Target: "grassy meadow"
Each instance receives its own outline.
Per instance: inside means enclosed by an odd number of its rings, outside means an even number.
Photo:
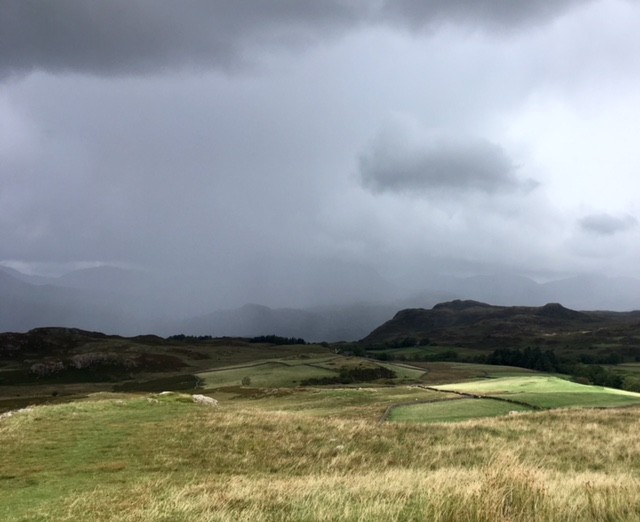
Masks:
[[[293,347],[243,346],[221,346],[213,348],[170,346],[166,349],[186,363],[172,372],[131,374],[130,379],[116,382],[64,382],[54,379],[0,388],[1,398],[15,408],[37,403],[26,410],[0,416],[0,521],[252,521],[488,521],[640,520],[640,408],[640,394],[584,385],[518,368],[449,362],[381,362],[336,354],[319,346]],[[217,408],[194,403],[192,393],[203,393],[220,401]],[[384,378],[364,379],[382,367]]]
[[[637,436],[640,419],[635,409],[592,410],[588,409],[554,410],[455,423],[377,423],[369,419],[319,417],[291,411],[265,410],[257,399],[235,399],[213,408],[193,403],[188,395],[103,395],[62,405],[42,406],[0,420],[1,466],[0,519],[16,521],[51,520],[185,521],[370,520],[510,521],[519,520],[638,520],[640,516],[640,441]]]

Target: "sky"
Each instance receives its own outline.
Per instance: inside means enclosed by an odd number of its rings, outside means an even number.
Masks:
[[[531,0],[523,3],[494,0],[335,0],[308,2],[292,0],[93,0],[0,0],[0,263],[34,274],[58,275],[76,268],[110,265],[147,271],[211,294],[218,305],[258,302],[283,306],[313,304],[315,297],[336,291],[344,300],[362,298],[392,287],[418,291],[442,275],[509,273],[545,280],[586,273],[640,277],[640,146],[640,2],[629,0]]]

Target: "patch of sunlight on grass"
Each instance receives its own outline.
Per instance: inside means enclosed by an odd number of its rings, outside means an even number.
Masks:
[[[440,402],[427,403],[412,405],[400,406],[392,409],[389,416],[389,421],[396,422],[428,423],[441,422],[457,422],[477,418],[505,415],[513,411],[522,412],[532,409],[522,406],[489,399],[460,399]]]

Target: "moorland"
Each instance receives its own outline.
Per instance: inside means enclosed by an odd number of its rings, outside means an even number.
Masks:
[[[117,336],[66,328],[39,328],[26,333],[0,333],[0,482],[0,520],[14,520],[440,520],[640,520],[640,445],[636,435],[640,426],[640,394],[636,388],[640,372],[640,316],[634,313],[576,312],[555,304],[542,307],[497,307],[469,301],[454,301],[426,310],[404,310],[358,343],[307,344],[301,339],[267,336],[248,338]],[[216,400],[215,404],[195,400],[200,394]]]

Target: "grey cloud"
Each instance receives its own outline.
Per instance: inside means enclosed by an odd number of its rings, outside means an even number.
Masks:
[[[403,143],[402,137],[382,132],[360,159],[360,174],[364,186],[374,192],[403,192],[426,193],[432,191],[477,191],[487,193],[493,193],[530,188],[536,185],[533,181],[522,182],[516,176],[516,166],[501,147],[486,140],[469,138],[465,139],[455,139],[446,137],[418,140],[411,144]]]
[[[354,24],[361,15],[358,2],[345,2],[338,0],[315,2],[282,1],[210,0],[59,0],[52,2],[44,0],[4,0],[0,26],[0,72],[27,72],[34,69],[53,71],[80,71],[101,74],[121,74],[142,72],[186,65],[201,65],[228,68],[242,61],[246,46],[267,44],[300,45]]]
[[[502,2],[497,11],[484,0],[424,2],[424,14],[402,0],[277,1],[273,0],[41,0],[0,0],[0,79],[16,72],[0,89],[0,259],[52,273],[85,263],[141,268],[160,275],[190,309],[202,313],[252,302],[280,306],[317,304],[317,297],[342,289],[341,296],[371,298],[371,287],[389,294],[375,279],[358,279],[359,295],[343,283],[368,265],[390,280],[402,279],[417,290],[428,261],[431,273],[470,274],[492,270],[493,263],[538,273],[602,270],[638,275],[639,242],[627,241],[640,227],[610,237],[580,229],[576,208],[633,208],[638,190],[638,152],[629,138],[640,113],[636,64],[640,3],[602,0],[588,8],[548,1],[554,12],[544,13],[538,2]],[[391,113],[404,115],[375,137],[378,123]],[[333,264],[321,270],[333,258],[355,265],[354,271]],[[545,186],[532,192],[529,177],[540,178]],[[411,35],[411,20],[426,36]],[[619,241],[615,248],[602,249],[602,241]],[[496,26],[515,29],[492,36]]]
[[[597,235],[609,236],[632,229],[638,225],[637,219],[630,215],[624,215],[620,217],[616,217],[606,213],[599,214],[591,214],[579,220],[579,227],[586,232]]]
[[[79,72],[103,75],[138,74],[188,66],[210,67],[231,70],[255,59],[256,54],[275,47],[297,47],[339,35],[362,24],[402,25],[417,28],[445,23],[470,24],[481,27],[517,27],[550,19],[582,0],[506,2],[496,0],[391,0],[375,3],[364,0],[324,0],[320,2],[301,2],[297,0],[185,0],[178,1],[168,0],[4,0],[1,5],[0,30],[0,77],[39,69],[51,72]]]
[[[395,0],[386,2],[383,12],[386,18],[408,26],[414,30],[427,29],[443,23],[454,23],[468,25],[485,29],[499,31],[507,31],[517,29],[523,26],[540,24],[550,21],[575,6],[587,4],[592,0],[558,0],[551,2],[547,0],[507,1],[499,0]]]

